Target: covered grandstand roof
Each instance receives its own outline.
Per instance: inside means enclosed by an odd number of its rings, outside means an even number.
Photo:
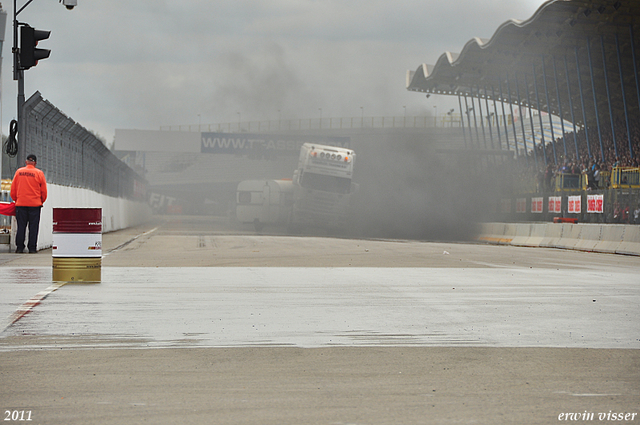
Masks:
[[[434,65],[423,65],[407,73],[407,90],[438,94],[461,95],[500,100],[532,107],[561,117],[574,123],[594,125],[597,117],[609,123],[611,117],[625,119],[625,106],[630,119],[640,120],[640,90],[638,86],[638,61],[640,54],[640,0],[552,0],[543,4],[530,19],[523,21],[511,20],[503,23],[489,40],[472,38],[459,53],[444,52]]]

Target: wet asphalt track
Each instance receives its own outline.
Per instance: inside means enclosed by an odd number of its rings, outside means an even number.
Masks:
[[[408,243],[401,241],[372,241],[224,233],[195,219],[187,224],[170,222],[121,236],[106,235],[101,284],[68,284],[50,293],[15,323],[4,320],[0,350],[19,348],[6,336],[39,335],[43,345],[75,347],[79,336],[83,336],[81,346],[176,347],[296,346],[303,347],[401,345],[434,346],[640,348],[640,260],[634,257],[475,245]],[[51,286],[51,267],[45,265],[47,250],[35,256],[3,254],[6,260],[0,276],[0,318],[10,318],[23,303]],[[216,260],[225,265],[224,252],[239,251],[237,258],[259,256],[251,266],[214,267]],[[328,267],[277,266],[295,257],[303,264],[306,258],[323,258]],[[201,256],[213,266],[180,268],[182,256],[190,262]],[[331,256],[352,262],[369,261],[370,267],[347,267]],[[151,258],[151,267],[116,266],[120,261],[135,262],[137,257],[142,265]],[[31,266],[11,266],[17,261],[31,262]],[[455,267],[458,255],[464,267]]]
[[[152,423],[285,425],[312,424],[466,424],[519,425],[557,423],[560,414],[625,412],[637,422],[640,409],[640,277],[640,259],[634,257],[554,250],[468,244],[326,238],[319,234],[303,237],[227,227],[221,220],[192,217],[168,217],[138,228],[103,235],[102,283],[54,286],[51,280],[51,253],[46,250],[35,255],[0,253],[0,405],[3,412],[30,412],[33,423],[58,425]]]

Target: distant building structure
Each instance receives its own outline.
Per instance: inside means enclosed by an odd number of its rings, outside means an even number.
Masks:
[[[351,138],[328,135],[311,135],[199,132],[158,131],[146,130],[116,130],[114,150],[118,157],[145,177],[149,183],[151,195],[150,202],[157,212],[169,212],[195,214],[226,214],[235,200],[235,190],[240,181],[250,179],[282,179],[291,178],[296,165],[300,146],[307,141],[348,147]]]

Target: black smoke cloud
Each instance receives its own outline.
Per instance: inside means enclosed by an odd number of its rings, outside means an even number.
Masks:
[[[461,150],[446,154],[440,148],[447,145],[447,140],[435,141],[428,134],[388,135],[381,137],[373,137],[356,143],[357,160],[354,180],[359,184],[359,190],[353,199],[352,230],[361,237],[371,237],[426,240],[469,240],[475,235],[478,222],[485,219],[495,203],[497,195],[492,183],[491,171],[486,158],[482,158]]]
[[[235,51],[229,51],[221,56],[217,67],[216,88],[212,97],[215,101],[216,109],[213,113],[224,111],[236,111],[241,112],[241,119],[245,121],[258,118],[263,119],[267,118],[276,119],[278,111],[287,112],[303,109],[310,104],[322,104],[322,100],[311,90],[306,85],[293,66],[288,62],[284,49],[276,43],[262,43],[263,47],[259,54],[249,55]]]

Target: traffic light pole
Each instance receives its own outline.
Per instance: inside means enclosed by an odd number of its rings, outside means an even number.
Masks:
[[[24,83],[24,70],[25,70],[37,65],[38,60],[49,58],[50,50],[37,48],[38,41],[49,38],[50,31],[37,30],[25,23],[18,22],[18,15],[34,0],[27,0],[19,10],[17,8],[17,0],[13,0],[13,47],[12,51],[13,55],[13,79],[18,81],[17,112],[17,135],[14,135],[17,146],[16,153],[18,168],[23,164],[26,158],[26,155],[24,143],[26,138],[26,115],[24,109],[25,102]],[[77,0],[61,0],[68,10],[73,9],[77,4]],[[20,34],[21,40],[19,49],[18,45],[18,29],[22,25]],[[12,121],[12,129],[9,131],[15,133],[14,124]]]
[[[18,85],[17,108],[18,131],[17,136],[17,168],[23,166],[26,158],[26,154],[24,145],[26,128],[26,123],[24,117],[24,106],[25,102],[24,83],[24,70],[18,70]]]
[[[13,0],[13,7],[14,14],[13,19],[13,78],[18,81],[17,112],[18,131],[17,134],[17,168],[21,167],[25,161],[26,155],[24,145],[26,125],[24,118],[24,105],[25,101],[24,84],[24,71],[20,69],[18,61],[19,50],[18,49],[18,31],[19,23],[17,19],[18,14],[28,6],[33,0],[28,0],[18,11],[17,6],[17,0]]]

